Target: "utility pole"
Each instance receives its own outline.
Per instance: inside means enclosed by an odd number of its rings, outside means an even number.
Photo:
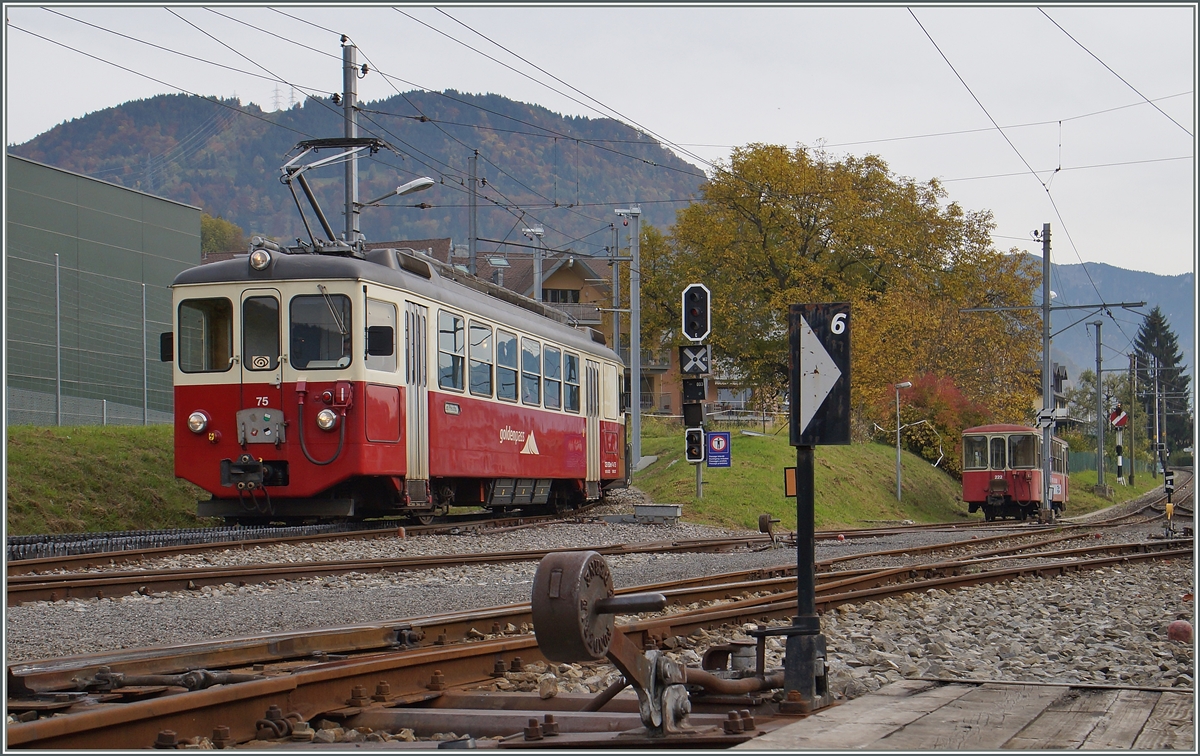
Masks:
[[[1051,479],[1053,450],[1052,441],[1054,426],[1054,403],[1050,353],[1051,337],[1050,244],[1051,232],[1049,223],[1044,223],[1040,234],[1043,246],[1042,302],[1043,350],[1042,381],[1043,396],[1042,439],[1043,458],[1042,483],[1042,504],[1040,512],[1039,521],[1044,524],[1053,522],[1052,489]]]
[[[1154,460],[1155,462],[1152,468],[1152,478],[1157,479],[1157,472],[1160,455],[1159,451],[1161,442],[1159,412],[1159,366],[1157,353],[1153,357],[1154,403],[1154,435],[1155,439],[1153,447]]]
[[[477,167],[478,151],[475,150],[469,160],[469,231],[468,248],[469,254],[468,271],[471,276],[477,275],[477,249],[476,245],[477,229]]]
[[[541,244],[541,240],[544,233],[544,228],[540,227],[524,228],[522,231],[524,235],[535,242],[534,271],[534,278],[533,282],[534,294],[534,299],[538,302],[542,302],[543,298],[542,287],[542,261],[543,253]]]
[[[355,46],[344,44],[347,38],[343,37],[343,100],[345,125],[344,136],[349,139],[358,138],[356,95],[357,67]],[[358,155],[355,151],[345,164],[345,213],[346,217],[345,238],[346,243],[352,246],[359,240],[358,171]]]
[[[1137,353],[1129,354],[1130,360],[1131,386],[1129,417],[1128,423],[1130,434],[1129,449],[1131,450],[1129,472],[1129,483],[1131,487],[1135,484],[1136,461],[1136,452],[1135,435],[1136,424],[1134,416],[1135,408],[1138,402],[1137,387],[1137,366],[1138,362]]]
[[[630,343],[631,406],[632,412],[630,434],[632,438],[632,458],[635,471],[640,462],[641,456],[640,421],[641,385],[640,330],[640,206],[634,205],[628,208],[615,210],[618,215],[631,217],[633,221],[631,232],[630,305],[631,312]]]
[[[1097,487],[1104,487],[1104,461],[1105,439],[1104,432],[1107,419],[1104,410],[1102,386],[1102,344],[1101,333],[1102,321],[1098,320],[1092,323],[1096,329],[1096,391],[1097,397],[1096,406],[1097,410],[1096,424],[1098,453],[1097,458]]]
[[[612,263],[613,323],[613,350],[620,356],[620,313],[619,262],[618,258],[620,257],[618,231],[615,224],[610,224],[613,233],[612,254],[613,259]]]

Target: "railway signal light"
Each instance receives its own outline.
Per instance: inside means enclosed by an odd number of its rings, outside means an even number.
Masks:
[[[699,283],[694,283],[685,288],[682,295],[682,330],[685,336],[692,341],[698,342],[708,337],[711,330],[710,293],[707,287]]]
[[[685,432],[685,458],[688,463],[700,463],[704,461],[705,457],[705,451],[704,432],[702,428],[688,428]]]

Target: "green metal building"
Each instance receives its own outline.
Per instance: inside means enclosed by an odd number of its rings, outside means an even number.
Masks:
[[[11,155],[6,156],[5,258],[6,400],[8,424],[66,425],[170,422],[173,405],[171,365],[159,362],[159,334],[171,328],[170,284],[179,272],[200,263],[200,209]]]

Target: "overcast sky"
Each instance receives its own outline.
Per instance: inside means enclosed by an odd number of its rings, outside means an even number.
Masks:
[[[620,118],[673,145],[682,157],[699,166],[727,158],[730,147],[754,143],[824,146],[836,155],[878,153],[898,175],[942,179],[951,199],[968,209],[994,212],[997,248],[1042,251],[1029,232],[1051,223],[1054,263],[1098,262],[1168,275],[1194,271],[1196,252],[1195,84],[1197,15],[1195,5],[1086,7],[854,7],[638,7],[371,6],[353,8],[312,5],[267,6],[75,7],[6,5],[5,143],[20,144],[64,121],[131,100],[180,91],[240,99],[270,110],[308,94],[341,91],[339,33],[348,35],[374,70],[359,82],[360,99],[373,101],[416,88],[498,94],[568,115]],[[196,57],[198,61],[148,46],[143,41]]]

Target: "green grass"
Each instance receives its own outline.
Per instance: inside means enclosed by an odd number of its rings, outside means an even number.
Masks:
[[[140,426],[9,427],[7,435],[7,481],[6,521],[8,534],[17,535],[140,529],[198,527],[215,522],[195,518],[196,499],[209,497],[202,489],[173,477],[172,427],[168,425]]]
[[[634,477],[634,483],[657,502],[683,505],[684,520],[726,527],[757,528],[759,514],[767,513],[780,520],[780,528],[796,528],[796,499],[784,497],[784,468],[796,466],[796,450],[788,444],[786,428],[775,435],[744,436],[738,429],[731,430],[732,468],[703,468],[703,497],[696,498],[695,467],[683,461],[683,432],[678,423],[665,423],[651,419],[643,427],[642,454],[659,459]],[[863,527],[879,521],[949,522],[982,520],[982,513],[969,514],[961,497],[961,484],[917,455],[902,453],[902,503],[896,500],[894,447],[871,443],[816,447],[814,471],[815,524],[818,529]],[[1156,482],[1147,475],[1138,475],[1135,487],[1115,485],[1115,475],[1105,477],[1114,490],[1113,501],[1092,493],[1097,477],[1093,470],[1071,475],[1071,499],[1065,514],[1069,516],[1095,511],[1135,497],[1155,487]],[[752,432],[761,433],[761,427],[750,426]]]
[[[216,523],[194,517],[197,499],[209,497],[201,489],[174,477],[171,426],[9,427],[8,431],[6,524],[11,535],[195,527]],[[777,435],[748,436],[732,430],[732,468],[703,468],[704,496],[695,498],[695,468],[683,461],[683,429],[677,424],[644,419],[642,452],[660,459],[636,476],[634,482],[657,502],[683,505],[685,520],[729,527],[756,528],[759,514],[766,513],[781,520],[781,528],[795,528],[796,502],[783,496],[783,468],[796,465],[795,449],[787,443],[786,428]],[[981,514],[968,515],[957,482],[915,455],[904,453],[902,462],[903,504],[895,500],[895,448],[877,444],[817,447],[815,454],[815,520],[818,528],[861,527],[876,521],[940,522],[981,519]],[[1093,511],[1115,503],[1094,494],[1095,472],[1074,473],[1068,516]],[[1118,501],[1130,500],[1162,483],[1139,473],[1136,487],[1115,485],[1115,475],[1106,477]],[[762,425],[749,428],[760,433]]]

